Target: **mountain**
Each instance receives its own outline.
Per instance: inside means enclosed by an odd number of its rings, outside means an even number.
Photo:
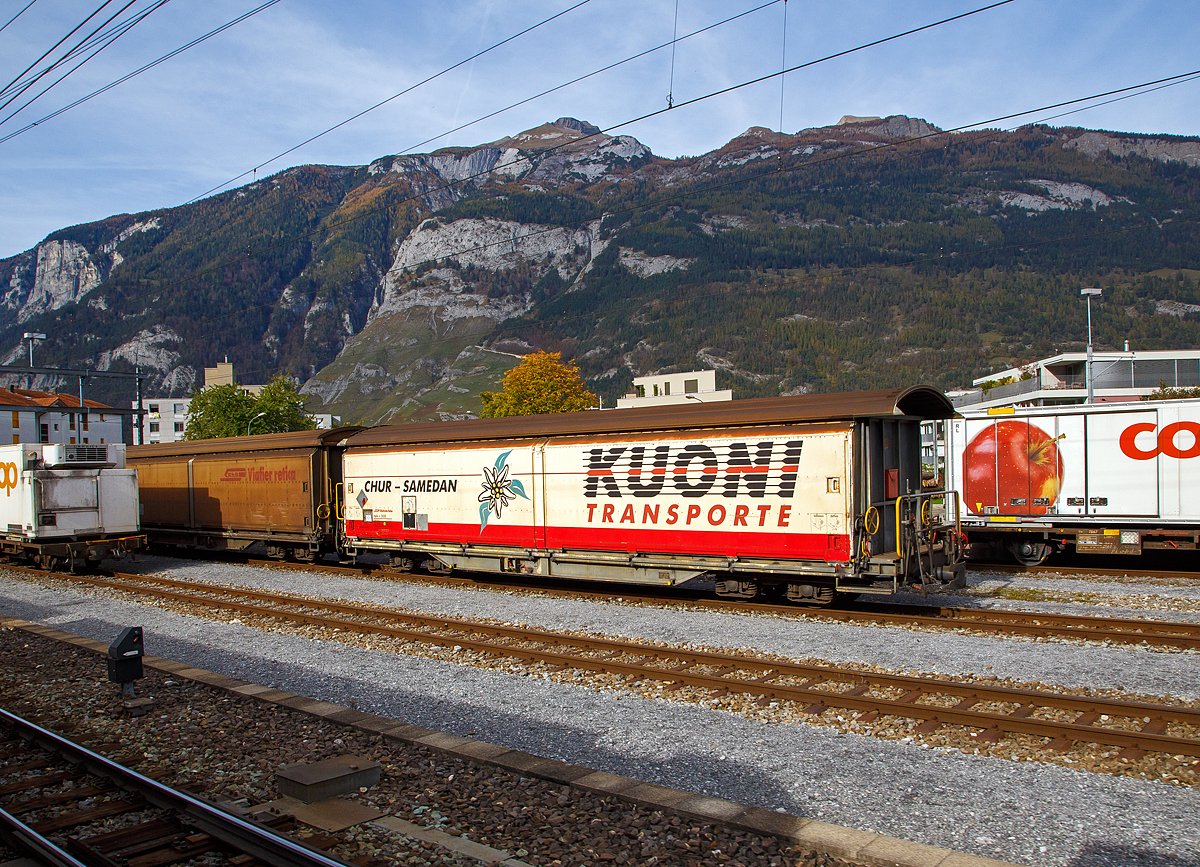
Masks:
[[[738,397],[860,388],[922,381],[951,388],[994,369],[1081,345],[1087,334],[1080,286],[1102,286],[1106,303],[1092,314],[1097,345],[1188,349],[1200,341],[1200,140],[1043,126],[949,134],[919,118],[846,116],[836,125],[786,134],[754,127],[708,155],[665,160],[631,136],[611,136],[570,117],[480,146],[382,157],[365,166],[302,166],[189,205],[65,228],[20,255],[0,261],[0,359],[20,364],[25,330],[51,335],[38,349],[39,364],[153,372],[152,393],[188,394],[200,369],[228,356],[245,382],[263,382],[281,370],[300,378],[311,408],[365,423],[459,417],[479,412],[478,391],[492,389],[522,353],[540,347],[574,359],[607,406],[628,389],[632,375],[710,367]],[[96,399],[128,400],[97,380]]]

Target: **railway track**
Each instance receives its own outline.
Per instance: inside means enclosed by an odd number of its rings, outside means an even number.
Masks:
[[[978,563],[971,561],[971,567],[980,571],[997,572],[1021,575],[1044,575],[1062,577],[1076,577],[1080,575],[1151,580],[1200,581],[1200,571],[1182,570],[1167,568],[1126,568],[1104,567],[1068,563],[1064,564],[1029,566],[1007,563]]]
[[[720,653],[469,621],[241,588],[122,574],[111,577],[77,576],[73,579],[99,588],[119,590],[196,607],[212,608],[275,620],[470,652],[485,657],[505,657],[545,666],[549,672],[575,670],[619,675],[633,682],[658,682],[667,691],[688,687],[708,691],[711,698],[737,693],[757,700],[761,707],[774,702],[794,702],[804,714],[816,716],[833,707],[856,711],[865,723],[886,715],[911,720],[919,732],[930,733],[943,726],[962,726],[973,730],[973,738],[994,743],[1007,735],[1022,734],[1045,739],[1048,749],[1068,751],[1077,743],[1121,748],[1121,756],[1135,760],[1152,751],[1200,758],[1200,709],[1164,704],[1131,702],[807,664],[757,656]]]
[[[243,820],[189,794],[161,784],[16,715],[0,709],[0,836],[36,863],[58,867],[114,867],[153,867],[201,858],[204,864],[267,865],[274,867],[346,867],[345,862],[280,834],[294,823],[283,819],[273,828]]]
[[[1200,623],[962,607],[854,602],[845,607],[824,606],[811,608],[793,605],[715,599],[701,591],[678,589],[666,596],[653,587],[634,585],[619,588],[621,599],[634,599],[654,605],[680,605],[711,610],[764,613],[783,617],[831,620],[852,623],[880,623],[1045,638],[1063,638],[1122,644],[1200,650]],[[580,588],[578,583],[547,580],[517,584],[493,580],[494,576],[483,574],[480,579],[462,578],[445,575],[421,575],[419,579],[463,587],[486,586],[491,589],[512,592],[536,592],[557,596],[612,601],[616,591],[599,592]],[[382,566],[284,563],[276,560],[245,558],[246,564],[308,572],[342,574],[357,577],[412,579],[415,575]]]

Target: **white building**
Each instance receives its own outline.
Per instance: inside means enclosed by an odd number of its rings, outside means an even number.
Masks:
[[[7,422],[12,443],[89,444],[123,443],[121,413],[104,404],[84,399],[82,413],[78,396],[23,389],[12,386],[0,390],[0,430]]]
[[[1032,362],[1024,366],[997,372],[974,380],[972,390],[950,397],[959,410],[982,411],[995,407],[1022,406],[1044,406],[1081,404],[1086,401],[1086,352],[1071,352]],[[1100,403],[1136,401],[1165,385],[1172,388],[1200,388],[1200,350],[1168,350],[1126,351],[1093,351],[1093,402]]]
[[[617,409],[651,406],[673,405],[696,402],[732,401],[732,390],[716,390],[716,372],[711,370],[661,374],[633,378],[634,391],[617,401]]]

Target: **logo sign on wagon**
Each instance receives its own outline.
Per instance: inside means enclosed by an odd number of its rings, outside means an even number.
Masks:
[[[1150,460],[1161,454],[1166,457],[1180,459],[1187,459],[1200,456],[1200,423],[1193,421],[1180,421],[1165,426],[1158,432],[1156,424],[1147,422],[1130,425],[1122,433],[1119,439],[1119,445],[1123,454],[1134,460]]]
[[[492,468],[484,467],[482,471],[484,480],[482,484],[483,491],[478,495],[481,534],[488,522],[489,516],[494,514],[497,519],[501,517],[503,508],[518,496],[528,499],[523,486],[519,480],[510,477],[510,469],[507,462],[511,449],[498,456]]]
[[[0,463],[0,488],[3,488],[6,496],[11,496],[12,491],[18,484],[20,480],[20,473],[15,463],[9,462],[4,463]]]

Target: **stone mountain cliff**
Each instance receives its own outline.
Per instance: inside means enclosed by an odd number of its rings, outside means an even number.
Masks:
[[[483,145],[382,157],[363,167],[302,166],[187,206],[70,227],[0,264],[0,350],[10,363],[21,358],[23,330],[47,332],[39,363],[155,371],[155,390],[184,395],[194,387],[198,369],[228,355],[246,382],[262,382],[281,370],[299,377],[313,408],[368,422],[462,417],[479,410],[478,391],[489,389],[532,346],[574,357],[606,403],[624,390],[633,374],[713,366],[740,397],[926,380],[952,386],[988,367],[1077,342],[1078,281],[1108,282],[1113,335],[1177,344],[1200,341],[1189,305],[1195,305],[1200,140],[1041,127],[947,135],[920,118],[846,116],[837,125],[785,134],[755,126],[710,154],[662,159],[630,135],[605,135],[592,125],[568,117]]]

